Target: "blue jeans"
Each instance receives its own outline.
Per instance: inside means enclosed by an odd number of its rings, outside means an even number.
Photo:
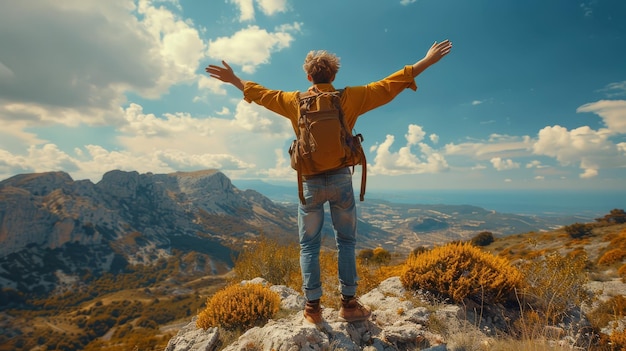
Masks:
[[[329,202],[332,221],[338,253],[338,271],[341,294],[351,296],[356,294],[357,281],[356,260],[355,256],[357,216],[351,174],[349,168],[345,168],[329,172],[323,174],[305,177],[303,181],[303,192],[307,205],[300,203],[298,209],[298,218],[300,253],[300,262],[303,281],[303,291],[307,300],[315,300],[321,298],[322,292],[319,260],[322,236],[321,232],[324,220],[324,203]]]

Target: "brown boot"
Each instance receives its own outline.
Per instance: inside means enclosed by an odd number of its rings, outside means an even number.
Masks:
[[[315,300],[311,301],[307,301],[305,305],[304,312],[303,312],[305,319],[309,322],[314,324],[318,324],[322,323],[323,319],[322,314],[322,309],[319,300]]]
[[[345,298],[342,298],[342,306],[339,312],[339,320],[349,322],[362,321],[368,319],[371,314],[370,308],[361,304],[355,297],[349,297]]]

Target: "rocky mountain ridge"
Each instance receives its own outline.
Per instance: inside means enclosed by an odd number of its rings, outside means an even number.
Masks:
[[[87,180],[74,181],[66,172],[56,172],[18,175],[0,182],[0,284],[4,287],[16,288],[23,291],[49,291],[55,287],[59,274],[78,276],[88,270],[94,272],[114,272],[123,268],[128,264],[149,263],[172,254],[172,250],[194,250],[206,254],[210,261],[205,265],[215,274],[226,272],[232,265],[232,246],[263,231],[278,236],[295,230],[295,218],[280,207],[254,190],[238,190],[223,173],[213,170],[162,174],[116,171],[107,172],[97,184]]]

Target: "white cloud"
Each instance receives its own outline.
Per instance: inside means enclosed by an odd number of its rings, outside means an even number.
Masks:
[[[227,171],[236,171],[239,176],[248,176],[268,173],[274,168],[279,157],[263,150],[280,150],[287,155],[286,143],[293,133],[288,120],[258,106],[242,101],[238,104],[234,119],[209,117],[198,118],[186,113],[167,114],[160,116],[144,112],[143,107],[137,104],[132,104],[124,111],[127,123],[118,129],[123,134],[117,137],[117,141],[126,152],[136,158],[127,164],[144,164],[155,169],[151,172],[179,170],[192,170],[202,168],[217,168]],[[100,147],[98,154],[112,155],[118,156],[122,159],[128,158]]]
[[[426,134],[420,126],[412,124],[411,123],[408,127],[408,133],[404,135],[408,143],[408,145],[416,145],[421,142],[424,138]]]
[[[484,165],[480,164],[477,164],[473,166],[469,169],[474,170],[483,170],[488,168]]]
[[[108,150],[101,146],[95,145],[86,145],[84,149],[76,148],[74,157],[60,150],[56,144],[46,144],[40,147],[36,146],[29,147],[27,155],[16,155],[0,148],[0,180],[18,173],[44,172],[60,170],[70,173],[76,179],[90,179],[95,182],[99,180],[104,173],[114,169],[130,171],[164,173],[179,171],[204,169],[237,170],[255,170],[255,164],[246,162],[231,155],[206,152],[202,152],[203,148],[199,148],[198,153],[190,153],[175,149],[154,149],[144,153],[127,150]]]
[[[472,159],[489,159],[495,169],[501,170],[514,168],[518,168],[519,164],[512,161],[510,157],[529,157],[533,155],[547,156],[555,159],[561,166],[570,167],[578,167],[583,170],[579,178],[591,178],[597,176],[602,169],[619,168],[626,167],[626,143],[614,143],[611,139],[626,134],[626,100],[617,100],[611,101],[603,100],[581,106],[576,112],[593,112],[600,116],[607,127],[595,130],[586,125],[571,130],[557,125],[544,127],[539,131],[536,139],[525,136],[521,137],[495,134],[491,135],[487,141],[473,141],[456,144],[451,143],[444,146],[445,156],[462,156]],[[537,160],[527,161],[525,168],[540,169],[550,167]]]
[[[287,138],[293,134],[293,129],[289,120],[274,113],[254,103],[248,103],[242,100],[236,106],[234,123],[235,123],[237,127],[255,133],[266,133],[278,136],[282,138]]]
[[[247,21],[254,20],[255,16],[253,0],[229,0],[233,3],[239,8],[240,14],[239,21],[242,22]]]
[[[609,98],[626,96],[626,81],[623,81],[619,82],[614,82],[609,84],[604,88],[599,90],[600,92],[604,92]]]
[[[578,162],[583,158],[604,156],[608,152],[615,149],[614,145],[608,140],[608,133],[595,131],[587,126],[569,130],[567,128],[558,126],[545,127],[539,131],[537,140],[533,146],[533,152],[537,155],[543,155],[556,158],[561,164],[566,165],[574,164]]]
[[[255,165],[241,160],[232,155],[206,152],[191,153],[176,149],[152,150],[146,153],[138,153],[126,150],[122,151],[108,150],[98,145],[86,145],[86,149],[90,158],[80,163],[83,173],[90,174],[91,179],[96,179],[106,172],[112,169],[129,170],[135,170],[141,173],[149,172],[160,173],[167,173],[177,171],[208,169],[218,169],[226,171],[231,170],[254,169]]]
[[[453,155],[473,157],[479,159],[490,159],[498,155],[506,154],[513,155],[522,155],[527,154],[532,147],[532,141],[530,137],[526,136],[515,136],[492,134],[487,141],[475,141],[456,144],[452,143],[446,144],[444,148],[446,155]]]
[[[436,134],[431,134],[430,133],[429,138],[433,144],[437,144],[439,141],[439,136]]]
[[[370,148],[370,152],[375,152],[374,162],[368,166],[368,173],[392,175],[427,173],[437,173],[445,171],[449,169],[447,162],[443,156],[426,144],[421,142],[425,134],[420,126],[414,125],[409,125],[408,132],[405,137],[407,141],[406,146],[402,147],[396,152],[391,152],[391,148],[396,138],[392,135],[387,135],[385,141],[378,145],[374,145]],[[419,150],[419,155],[413,153],[412,146],[417,146]]]
[[[562,165],[566,166],[571,165],[579,165],[583,172],[582,178],[587,178],[592,177],[598,174],[598,170],[602,168],[616,168],[626,166],[626,158],[623,153],[620,153],[619,146],[612,143],[609,139],[609,133],[606,129],[597,131],[585,126],[571,130],[557,125],[558,126],[546,127],[539,131],[537,140],[533,146],[533,153],[537,155],[543,155],[553,157]]]
[[[238,7],[240,13],[239,20],[240,22],[251,21],[255,20],[255,11],[254,6],[255,2],[264,14],[270,16],[277,13],[281,12],[285,12],[287,9],[287,1],[285,0],[229,0]]]
[[[0,120],[15,118],[15,112],[28,117],[34,125],[50,121],[67,125],[76,125],[80,123],[117,123],[120,116],[119,106],[126,100],[125,93],[130,92],[149,98],[155,98],[166,92],[174,84],[191,81],[197,76],[195,72],[205,52],[205,46],[194,27],[164,7],[155,8],[150,1],[140,0],[137,5],[132,1],[100,1],[96,0],[68,1],[41,0],[37,1],[16,1],[0,10],[0,32],[10,33],[3,44],[3,66],[13,74],[14,79],[0,79]]]
[[[222,109],[220,111],[216,112],[217,115],[224,116],[228,115],[232,112],[226,107],[222,107]]]
[[[220,81],[206,75],[199,77],[198,82],[198,88],[207,90],[213,94],[220,95],[226,95],[227,91],[224,88],[226,84]]]
[[[222,37],[209,41],[208,50],[208,56],[217,60],[223,60],[231,64],[236,64],[242,66],[242,71],[248,73],[254,73],[258,65],[268,63],[272,53],[288,48],[294,39],[292,32],[298,32],[301,24],[295,23],[294,24],[277,28],[277,31],[271,33],[266,30],[254,25],[248,27],[237,32],[230,37]]]
[[[626,100],[602,100],[593,103],[589,103],[579,107],[576,112],[592,112],[600,116],[603,120],[606,127],[611,134],[626,134]]]
[[[281,12],[285,12],[287,8],[286,9],[287,0],[257,0],[259,6],[264,14],[268,15],[272,15]]]
[[[499,157],[495,157],[490,160],[490,161],[495,169],[499,171],[509,170],[516,169],[520,168],[520,164],[510,159],[503,159]]]
[[[418,0],[401,0],[400,3],[401,5],[405,6],[413,3],[417,1]]]
[[[274,152],[276,158],[276,162],[275,167],[270,168],[266,171],[261,171],[260,174],[264,174],[271,179],[295,179],[295,171],[291,168],[290,163],[289,157],[285,157],[286,153],[281,149],[275,149]]]
[[[23,150],[25,145],[34,145],[46,142],[34,133],[26,131],[29,121],[17,120],[2,121],[2,128],[0,128],[0,149],[4,149],[11,152],[17,152]]]
[[[187,113],[166,114],[159,116],[144,112],[142,105],[132,104],[121,112],[123,123],[119,123],[113,146],[89,145],[75,147],[71,155],[61,150],[57,145],[38,139],[36,135],[22,131],[25,121],[11,121],[0,130],[0,180],[19,173],[65,170],[76,179],[89,179],[96,181],[106,172],[112,169],[133,170],[140,172],[169,173],[169,172],[213,168],[241,177],[269,176],[273,179],[293,180],[294,174],[287,157],[287,144],[294,133],[288,120],[258,106],[241,101],[235,113],[236,118],[197,118]],[[21,148],[8,148],[16,144],[32,144],[25,153]],[[268,153],[262,150],[275,150]]]
[[[599,174],[598,173],[597,169],[590,168],[586,168],[583,173],[580,174],[580,178],[587,179],[595,177]]]
[[[527,163],[525,167],[529,169],[530,168],[538,168],[536,169],[544,168],[545,166],[541,164],[541,162],[537,160],[533,160],[533,161]]]
[[[22,172],[39,172],[56,171],[61,170],[71,172],[80,169],[79,162],[62,151],[54,144],[46,144],[40,147],[34,146],[29,147],[26,155],[16,155],[4,150],[0,149],[0,176],[7,177]]]
[[[242,101],[236,106],[235,119],[213,118],[195,118],[187,113],[166,114],[162,117],[158,117],[153,114],[144,114],[142,105],[132,104],[125,110],[126,124],[118,129],[124,134],[123,139],[134,138],[161,138],[165,145],[177,145],[179,149],[196,148],[200,145],[210,143],[214,149],[226,150],[229,145],[229,140],[238,139],[244,136],[258,140],[268,139],[283,140],[291,135],[291,125],[288,120],[258,106]],[[147,143],[146,147],[152,148],[154,143]],[[213,140],[223,143],[222,147]],[[253,137],[249,134],[261,134]]]

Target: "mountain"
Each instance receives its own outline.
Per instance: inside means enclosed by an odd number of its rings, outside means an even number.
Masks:
[[[232,266],[232,257],[246,246],[246,241],[260,235],[281,238],[281,242],[297,242],[297,201],[276,203],[255,190],[240,190],[221,172],[214,170],[160,174],[129,172],[114,170],[103,175],[102,180],[95,184],[88,180],[74,180],[65,172],[55,172],[18,175],[0,182],[0,287],[45,294],[68,282],[80,281],[86,275],[123,272],[129,265],[152,265],[175,254],[195,254],[189,267],[212,274],[227,273]],[[382,247],[392,252],[407,253],[421,246],[431,246],[455,240],[466,240],[483,231],[489,231],[498,236],[551,229],[584,220],[576,217],[544,217],[507,214],[467,205],[436,205],[400,204],[373,199],[358,203],[358,249]],[[334,247],[334,235],[330,217],[327,210],[323,232],[325,246]],[[277,185],[276,191],[285,188]]]
[[[215,170],[161,174],[116,171],[107,172],[97,185],[88,180],[74,181],[69,175],[63,172],[18,175],[0,182],[0,285],[21,291],[45,293],[54,289],[69,276],[75,280],[87,273],[119,272],[130,264],[151,264],[160,258],[171,256],[175,251],[203,253],[200,269],[216,275],[226,272],[232,267],[232,256],[246,239],[264,233],[271,236],[294,235],[296,222],[292,214],[254,190],[238,190],[225,175]]]

